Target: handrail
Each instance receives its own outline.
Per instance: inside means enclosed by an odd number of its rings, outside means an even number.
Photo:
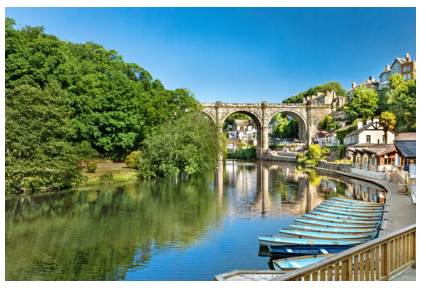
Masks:
[[[361,281],[384,281],[416,263],[416,223],[381,237],[346,250],[336,255],[305,267],[300,268],[273,279],[270,281],[336,281],[340,280],[344,281],[348,280]]]

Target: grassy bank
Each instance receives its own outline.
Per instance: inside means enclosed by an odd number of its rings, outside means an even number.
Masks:
[[[113,182],[126,181],[128,180],[137,178],[137,170],[125,167],[110,167],[106,168],[98,168],[95,173],[88,173],[86,168],[82,171],[83,175],[88,177],[88,181],[85,183],[88,184],[104,183],[105,181],[101,180],[101,176],[109,174],[112,175],[112,180],[108,180],[109,182]]]

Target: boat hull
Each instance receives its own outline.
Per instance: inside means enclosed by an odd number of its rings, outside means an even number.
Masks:
[[[315,226],[304,225],[290,224],[290,229],[301,231],[321,232],[324,233],[342,233],[350,235],[355,235],[362,234],[367,235],[371,237],[375,237],[373,236],[376,235],[377,231],[376,229],[361,229],[363,228],[357,229],[353,228],[353,229],[348,228],[350,229],[331,228]]]
[[[295,246],[290,245],[288,246],[268,246],[269,252],[269,257],[273,259],[287,258],[301,256],[309,255],[330,254],[334,254],[339,253],[352,247],[353,246],[332,246],[328,245],[318,246]]]
[[[336,255],[334,254],[329,254],[327,255],[321,254],[319,255],[310,255],[297,257],[293,257],[273,260],[273,266],[275,270],[292,270],[304,267],[312,264],[319,261],[327,259],[327,258]]]
[[[363,225],[359,225],[348,223],[333,223],[325,221],[318,221],[314,219],[304,218],[299,218],[301,219],[296,219],[295,222],[306,224],[312,226],[316,226],[333,228],[350,229],[356,228],[369,229],[376,229],[379,227],[373,225],[369,226]]]
[[[353,239],[360,240],[364,240],[364,241],[368,240],[372,237],[371,236],[364,234],[340,234],[334,233],[320,232],[304,231],[285,229],[280,229],[279,232],[280,234],[294,236],[301,238],[327,239],[333,240],[334,239],[352,240]]]
[[[314,219],[314,220],[327,222],[334,223],[351,224],[355,224],[361,226],[373,227],[377,227],[379,225],[380,221],[361,221],[357,220],[341,219],[334,218],[328,217],[318,216],[310,214],[305,214],[302,218],[310,219]]]
[[[347,202],[347,203],[363,205],[370,206],[383,206],[383,204],[379,203],[367,202],[356,200],[345,199],[333,197],[331,199],[332,201],[336,201]]]
[[[361,221],[365,221],[369,222],[374,221],[380,221],[381,219],[381,217],[360,217],[347,215],[337,214],[330,212],[326,212],[315,210],[314,210],[309,213],[311,214],[318,215],[320,216],[333,218],[340,219],[344,219]]]
[[[313,210],[317,210],[319,211],[328,213],[344,215],[348,215],[361,218],[381,218],[383,213],[381,212],[362,213],[358,213],[354,211],[350,211],[338,210],[329,208],[321,207],[317,207]]]
[[[352,246],[357,245],[363,243],[363,241],[351,240],[336,240],[314,239],[290,238],[278,235],[277,236],[271,235],[259,235],[258,239],[261,246],[272,246],[295,245],[339,245]]]

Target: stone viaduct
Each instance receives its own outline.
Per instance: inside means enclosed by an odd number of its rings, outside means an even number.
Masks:
[[[236,113],[244,113],[253,119],[257,126],[257,156],[261,159],[261,154],[269,148],[268,130],[269,124],[274,115],[281,113],[290,115],[295,119],[298,125],[299,141],[306,143],[308,146],[311,142],[311,137],[316,133],[318,125],[322,119],[336,109],[336,104],[333,102],[329,104],[321,104],[314,100],[305,100],[304,103],[269,103],[265,101],[261,103],[223,103],[219,101],[215,103],[201,103],[204,107],[203,112],[213,120],[220,132],[222,130],[225,119],[230,115]]]

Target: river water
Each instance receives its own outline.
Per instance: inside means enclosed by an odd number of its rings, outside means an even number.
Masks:
[[[323,201],[333,196],[379,202],[383,201],[385,192],[382,188],[372,184],[329,173],[297,172],[295,164],[272,162],[246,162],[229,160],[220,164],[217,169],[190,176],[182,175],[175,177],[98,186],[71,191],[40,192],[6,199],[5,222],[6,241],[5,258],[6,280],[213,280],[215,275],[237,269],[249,269],[268,270],[268,259],[259,248],[257,235],[277,235],[279,228],[284,228]]]

